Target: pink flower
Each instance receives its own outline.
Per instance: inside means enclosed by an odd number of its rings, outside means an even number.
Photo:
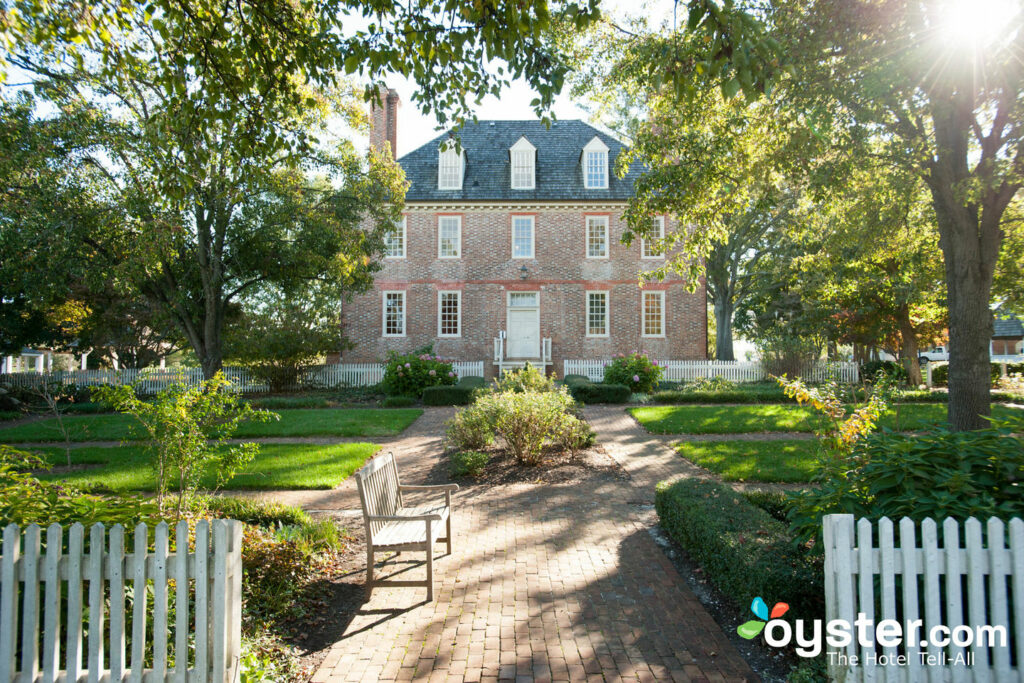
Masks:
[[[411,365],[408,361],[404,366],[405,368],[410,369],[411,367]]]
[[[657,367],[658,366],[658,362],[656,361],[652,361],[653,366]]]
[[[633,377],[633,381],[637,383],[641,380],[640,379],[638,375],[634,375]]]
[[[431,376],[436,376],[436,371],[432,369],[430,369],[428,374]]]
[[[454,377],[456,376],[454,372],[452,371],[451,370],[448,374],[449,377]]]

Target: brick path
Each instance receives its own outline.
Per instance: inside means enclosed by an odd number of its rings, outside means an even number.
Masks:
[[[641,431],[621,409],[586,409],[605,449],[625,467],[633,481],[596,476],[576,485],[518,485],[469,488],[457,496],[454,519],[455,541],[453,554],[435,561],[435,603],[423,604],[424,589],[378,588],[348,624],[338,625],[340,635],[313,678],[317,682],[373,680],[628,680],[749,681],[758,680],[649,535],[654,482],[687,473],[684,460]],[[439,431],[396,453],[406,481],[414,484],[437,465]],[[385,573],[395,570],[422,575],[421,554],[410,553],[385,564]],[[434,419],[429,411],[412,429],[422,434]],[[348,505],[350,497],[339,494],[329,502]]]

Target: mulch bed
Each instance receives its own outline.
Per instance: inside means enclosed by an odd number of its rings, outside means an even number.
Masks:
[[[491,457],[483,472],[476,477],[466,477],[454,480],[462,486],[492,486],[514,484],[556,484],[577,483],[596,476],[607,476],[627,480],[629,476],[621,466],[599,445],[572,455],[554,448],[545,448],[543,462],[534,466],[519,464],[508,449],[496,448],[487,451]],[[449,452],[441,462],[442,466],[447,467]]]

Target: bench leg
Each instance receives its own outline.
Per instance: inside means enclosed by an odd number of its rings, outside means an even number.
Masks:
[[[430,520],[427,520],[427,556],[426,561],[427,583],[427,602],[433,602],[433,542],[431,524]]]
[[[367,546],[367,579],[366,583],[367,593],[367,599],[371,599],[372,595],[374,578],[374,550],[372,545],[368,543]]]
[[[452,550],[452,528],[451,515],[450,513],[446,521],[446,536],[447,554],[451,556]]]

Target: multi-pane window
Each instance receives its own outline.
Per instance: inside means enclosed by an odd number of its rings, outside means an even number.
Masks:
[[[663,242],[665,231],[664,217],[659,216],[653,219],[653,228],[652,233],[656,239],[641,239],[642,258],[647,259],[655,259],[663,257],[664,253],[664,247]]]
[[[461,190],[463,181],[463,154],[456,150],[452,145],[447,148],[443,148],[439,152],[438,181],[438,189],[445,190]]]
[[[457,337],[461,335],[461,291],[441,291],[438,295],[438,335],[442,337]]]
[[[585,161],[585,187],[591,189],[602,189],[607,187],[607,152],[602,150],[592,150],[586,152]]]
[[[608,218],[605,216],[588,216],[586,220],[587,258],[608,258]]]
[[[512,221],[512,258],[534,258],[534,232],[535,220],[533,216],[513,216]]]
[[[398,337],[405,336],[405,318],[406,320],[405,292],[401,291],[388,291],[383,293],[383,335],[386,337]]]
[[[438,220],[438,254],[439,258],[459,258],[461,255],[461,216],[441,216]]]
[[[535,292],[509,292],[509,306],[512,308],[533,308],[538,306],[538,294]]]
[[[407,228],[406,217],[403,216],[400,222],[394,229],[389,232],[385,238],[385,258],[405,258],[405,251]]]
[[[587,336],[608,336],[608,292],[600,291],[602,292],[587,292]]]
[[[534,189],[535,185],[535,151],[531,149],[511,151],[512,175],[512,189]]]
[[[642,334],[646,337],[659,337],[664,336],[664,291],[643,291],[642,310]]]

